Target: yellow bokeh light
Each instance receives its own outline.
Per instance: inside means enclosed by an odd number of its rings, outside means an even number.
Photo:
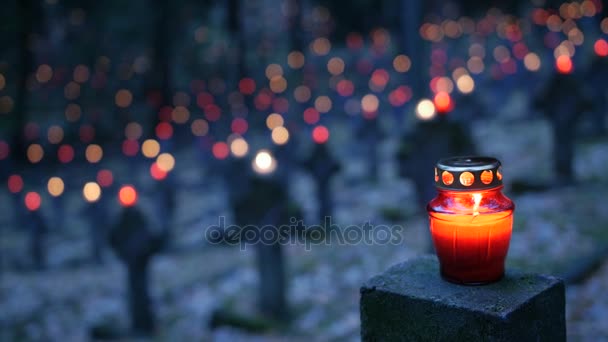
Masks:
[[[323,56],[328,54],[331,48],[331,44],[329,40],[327,38],[321,37],[316,39],[311,43],[311,49],[313,53],[319,56]]]
[[[27,151],[27,155],[28,159],[31,163],[38,163],[42,159],[44,155],[44,151],[41,145],[37,144],[33,144],[28,147]]]
[[[142,135],[143,133],[143,129],[141,125],[139,123],[135,122],[130,122],[125,128],[125,136],[126,138],[131,140],[135,140],[139,139]]]
[[[331,99],[327,96],[320,96],[316,98],[314,103],[315,109],[321,113],[326,113],[330,111],[332,107],[332,103]]]
[[[65,186],[63,181],[61,178],[57,177],[53,177],[51,178],[50,178],[47,184],[47,189],[50,195],[54,197],[58,197],[62,195],[64,191]]]
[[[132,94],[129,90],[125,89],[118,90],[115,96],[115,102],[117,106],[121,108],[125,108],[129,107],[133,99]]]
[[[411,67],[411,61],[409,57],[405,55],[399,55],[395,57],[393,61],[393,65],[394,69],[398,72],[403,73],[408,72]]]
[[[187,122],[190,117],[190,113],[189,111],[186,107],[179,105],[173,109],[172,114],[172,119],[175,123],[179,124],[183,124]]]
[[[428,99],[421,99],[423,100],[419,101],[416,107],[416,115],[419,119],[424,120],[428,120],[432,119],[435,115],[436,114],[435,107],[432,101]]]
[[[524,66],[530,71],[537,71],[539,70],[541,65],[541,61],[539,57],[536,53],[530,52],[524,57]]]
[[[87,182],[83,188],[83,196],[86,201],[90,203],[96,202],[100,199],[101,195],[101,189],[99,185],[95,182]]]
[[[274,143],[278,145],[282,145],[288,142],[289,138],[289,132],[286,128],[282,126],[277,126],[279,127],[276,127],[272,130],[271,137]]]
[[[271,90],[275,93],[281,93],[285,91],[287,87],[287,82],[285,78],[281,76],[275,76],[271,78],[270,83],[269,85]]]
[[[193,134],[193,135],[201,137],[201,136],[205,136],[208,132],[209,130],[209,126],[206,120],[202,119],[197,119],[192,122],[191,126],[191,130]]]
[[[370,94],[364,95],[361,101],[361,106],[362,110],[369,113],[373,113],[377,111],[379,106],[379,101],[376,95]]]
[[[169,172],[173,170],[175,166],[175,160],[173,156],[171,154],[167,153],[163,153],[158,156],[156,162],[159,168],[160,169],[165,172]]]
[[[304,66],[305,61],[305,57],[303,53],[299,51],[292,51],[288,56],[288,64],[291,68],[296,69],[298,69]]]
[[[45,83],[51,80],[52,76],[53,76],[53,72],[52,68],[48,65],[46,64],[41,64],[37,69],[35,76],[37,81],[41,83]]]
[[[147,139],[142,145],[142,153],[145,157],[149,158],[153,158],[157,157],[160,152],[160,145],[156,140],[152,139]]]
[[[62,127],[57,125],[52,125],[54,126],[49,127],[47,136],[50,143],[53,144],[58,144],[63,140],[64,136],[64,131]]]
[[[260,174],[267,174],[272,173],[276,169],[277,165],[276,161],[270,152],[266,150],[260,150],[256,155],[252,163],[253,170]]]
[[[91,163],[98,163],[103,157],[103,150],[101,146],[95,144],[91,144],[86,148],[85,155],[87,160]]]
[[[271,64],[267,66],[265,72],[266,77],[270,80],[274,77],[283,75],[283,70],[281,66],[277,64]]]
[[[472,77],[466,74],[459,77],[456,82],[457,88],[460,92],[464,94],[468,94],[472,92],[473,91],[475,87],[475,83]]]
[[[327,65],[327,69],[329,73],[335,76],[335,75],[339,75],[343,73],[345,68],[345,64],[343,60],[341,58],[337,57],[333,57],[328,61]]]
[[[248,153],[249,147],[249,146],[245,139],[239,137],[234,139],[233,139],[231,143],[230,144],[230,148],[231,152],[234,156],[239,158],[243,157]]]
[[[311,93],[310,88],[304,85],[299,85],[294,91],[294,97],[298,102],[302,103],[308,101],[311,97]]]
[[[267,117],[266,122],[267,127],[271,130],[272,130],[277,127],[285,125],[284,124],[284,120],[282,116],[280,114],[276,113],[272,113]]]

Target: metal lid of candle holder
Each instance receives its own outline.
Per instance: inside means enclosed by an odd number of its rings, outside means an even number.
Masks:
[[[438,161],[435,167],[435,186],[440,189],[459,191],[480,190],[495,188],[502,185],[502,173],[500,161],[496,158],[480,156],[463,156],[442,159]]]

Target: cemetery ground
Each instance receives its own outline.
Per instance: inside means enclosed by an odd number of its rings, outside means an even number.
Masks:
[[[208,244],[204,240],[205,227],[217,223],[219,215],[232,219],[223,187],[211,180],[192,158],[183,157],[192,151],[176,151],[176,161],[185,160],[193,165],[181,165],[175,176],[178,189],[176,211],[172,226],[174,241],[172,249],[153,258],[150,282],[151,295],[158,322],[158,340],[275,341],[290,340],[359,340],[359,287],[367,279],[394,264],[426,252],[428,224],[425,214],[416,209],[414,187],[410,181],[398,178],[393,158],[398,139],[390,137],[381,146],[379,181],[373,184],[364,180],[365,161],[350,153],[334,153],[350,158],[341,173],[336,175],[331,189],[335,199],[334,221],[343,226],[369,221],[373,224],[399,224],[405,227],[405,241],[399,245],[318,245],[307,251],[300,244],[285,247],[288,277],[288,298],[292,319],[289,325],[247,332],[227,327],[209,328],[217,308],[255,318],[257,274],[253,247],[241,252],[237,247]],[[604,171],[608,164],[608,139],[578,140],[575,167],[578,184],[519,193],[510,190],[514,181],[532,184],[543,184],[551,180],[550,131],[546,122],[541,119],[503,123],[489,121],[477,122],[472,130],[481,153],[491,153],[503,161],[507,195],[516,203],[515,223],[507,265],[528,271],[571,277],[575,282],[567,285],[567,319],[569,340],[580,341],[608,339],[608,327],[604,324],[608,306],[604,290],[608,285],[608,262],[589,272],[580,272],[608,247],[608,211],[603,207],[608,186]],[[89,253],[88,222],[80,212],[84,203],[78,190],[66,194],[64,227],[53,227],[54,213],[47,209],[41,213],[49,221],[48,269],[41,272],[30,270],[26,252],[27,234],[19,227],[8,228],[3,224],[1,244],[3,266],[0,281],[0,338],[8,340],[85,340],[92,329],[127,329],[129,320],[123,266],[108,247],[104,252],[104,264],[91,264]],[[307,222],[314,221],[316,208],[311,177],[301,170],[291,177],[291,195],[303,208]],[[156,224],[153,182],[138,184],[141,191],[140,209]],[[11,220],[13,204],[7,193],[2,193],[2,220]],[[108,217],[107,226],[114,224],[118,207]],[[339,136],[339,130],[334,130],[336,140],[350,138]],[[143,166],[139,172],[148,172]]]

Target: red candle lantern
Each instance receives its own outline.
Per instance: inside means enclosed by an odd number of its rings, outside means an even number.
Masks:
[[[484,284],[500,280],[504,274],[504,265],[511,236],[514,207],[513,202],[502,194],[502,181],[501,164],[497,159],[488,157],[456,157],[439,160],[435,168],[435,183],[439,194],[428,204],[427,208],[430,218],[430,228],[433,241],[440,264],[441,274],[448,281],[464,284]]]

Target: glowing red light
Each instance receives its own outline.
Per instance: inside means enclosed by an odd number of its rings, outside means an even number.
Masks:
[[[338,82],[336,86],[336,89],[339,94],[344,97],[350,96],[353,94],[354,90],[354,86],[352,82],[348,80],[343,79]]]
[[[138,141],[134,140],[130,140],[128,139],[123,142],[122,146],[122,150],[125,155],[129,157],[131,157],[136,156],[139,150],[139,145]]]
[[[173,108],[170,106],[164,106],[160,108],[158,113],[159,121],[165,122],[169,122],[172,120],[172,116]]]
[[[594,46],[594,50],[597,55],[601,57],[605,57],[608,56],[608,42],[605,42],[607,41],[603,39],[599,39],[595,42]]]
[[[202,92],[197,95],[197,99],[196,99],[198,107],[202,109],[203,109],[208,105],[213,104],[214,100],[212,95],[206,92]]]
[[[242,94],[249,95],[253,94],[256,88],[255,82],[253,79],[249,78],[244,78],[240,80],[239,85],[239,90]]]
[[[318,122],[320,118],[320,114],[319,113],[316,109],[311,107],[306,109],[303,114],[304,120],[306,123],[310,124],[314,124]]]
[[[213,144],[212,151],[214,157],[220,160],[223,160],[227,158],[229,154],[229,146],[224,142],[217,142]]]
[[[363,39],[360,34],[354,32],[350,32],[352,33],[349,33],[346,39],[346,42],[349,49],[354,50],[359,49],[363,47]]]
[[[411,98],[412,96],[412,92],[410,87],[406,86],[399,86],[398,88],[389,93],[389,102],[390,102],[392,106],[396,107],[401,106],[408,102]]]
[[[565,55],[560,55],[556,60],[555,64],[558,72],[563,74],[567,74],[571,72],[572,72],[573,66],[572,62],[569,56]]]
[[[136,190],[133,186],[129,185],[122,187],[119,192],[119,202],[122,206],[126,207],[130,207],[134,206],[137,202],[138,195]]]
[[[325,126],[319,125],[313,129],[312,134],[313,141],[318,144],[322,144],[327,142],[329,138],[329,131]]]
[[[248,124],[246,120],[242,118],[237,118],[232,121],[231,128],[234,133],[243,134],[247,132],[248,128]]]
[[[2,160],[6,159],[9,155],[10,150],[10,146],[5,142],[4,141],[0,141],[0,160]]]
[[[39,209],[41,205],[41,198],[39,194],[35,192],[30,192],[26,194],[25,199],[25,205],[27,209],[31,211],[35,211]]]
[[[388,83],[390,77],[388,72],[386,70],[382,69],[377,69],[372,73],[371,80],[375,85],[383,87]]]
[[[452,108],[452,101],[448,93],[444,92],[439,92],[435,95],[434,100],[434,102],[437,112],[441,113],[445,113],[449,112]]]
[[[113,181],[113,175],[111,171],[107,170],[100,170],[97,174],[97,183],[102,187],[108,187],[112,185]]]
[[[173,134],[173,128],[171,124],[167,122],[161,122],[156,126],[155,131],[157,138],[163,140],[167,140],[171,138]]]
[[[24,183],[22,177],[18,175],[11,175],[8,179],[8,188],[11,193],[15,194],[21,192],[24,186]]]
[[[158,181],[162,181],[163,180],[167,177],[168,173],[165,171],[161,170],[156,162],[152,164],[150,168],[150,173],[152,178]]]
[[[91,125],[85,124],[80,127],[79,132],[80,140],[84,143],[88,143],[92,142],[95,137],[95,128]]]
[[[74,158],[74,149],[69,145],[63,145],[59,147],[58,152],[58,157],[59,161],[63,163],[67,163],[71,162]]]
[[[221,115],[221,111],[220,107],[214,104],[209,104],[204,107],[204,112],[206,119],[213,122],[219,120],[219,119]]]
[[[272,100],[272,95],[270,94],[266,91],[261,91],[255,98],[254,102],[256,109],[260,110],[264,110],[268,109],[271,104]]]

